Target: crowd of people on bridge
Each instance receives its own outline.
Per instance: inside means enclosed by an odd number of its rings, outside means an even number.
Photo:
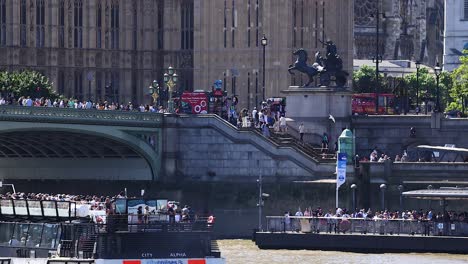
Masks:
[[[135,105],[131,102],[124,104],[120,104],[108,101],[104,101],[94,102],[90,100],[83,100],[83,101],[71,98],[69,99],[58,99],[52,100],[48,98],[36,98],[34,99],[29,96],[21,97],[17,100],[13,98],[7,99],[0,97],[0,105],[11,105],[31,107],[52,107],[59,108],[82,109],[107,110],[133,111],[144,112],[153,112],[164,113],[168,110],[162,106],[157,107],[152,105]]]

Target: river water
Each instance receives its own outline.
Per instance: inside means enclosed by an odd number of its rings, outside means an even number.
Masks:
[[[226,258],[228,264],[242,264],[246,263],[259,264],[278,264],[315,263],[319,264],[326,263],[336,264],[353,263],[358,264],[365,263],[388,264],[401,264],[405,263],[416,264],[449,264],[468,263],[468,255],[448,254],[411,253],[399,254],[368,254],[328,251],[298,250],[260,250],[251,240],[218,240],[218,244],[221,251],[222,256]]]

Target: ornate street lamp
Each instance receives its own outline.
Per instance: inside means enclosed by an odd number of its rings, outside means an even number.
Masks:
[[[265,101],[265,72],[266,54],[266,46],[268,45],[268,41],[265,35],[264,34],[261,40],[261,44],[263,48],[263,70],[262,91],[262,100]]]
[[[421,64],[419,61],[416,61],[415,65],[416,67],[416,75],[417,79],[416,88],[416,112],[418,115],[420,110],[419,105],[419,71]]]
[[[440,95],[439,78],[442,70],[438,62],[437,63],[434,69],[434,72],[436,76],[436,105],[435,112],[440,112]]]
[[[157,102],[159,97],[160,89],[158,82],[155,80],[154,79],[152,85],[149,86],[149,94],[152,96],[153,100],[153,105],[158,105]]]
[[[174,68],[170,66],[164,74],[164,81],[168,89],[169,96],[168,97],[168,111],[172,113],[173,111],[174,113],[174,107],[172,97],[173,89],[176,85],[178,80],[178,76],[175,72]]]

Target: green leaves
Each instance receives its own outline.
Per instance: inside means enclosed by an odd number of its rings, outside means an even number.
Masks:
[[[4,71],[0,73],[0,90],[3,95],[12,95],[16,98],[23,96],[29,96],[33,98],[38,98],[43,97],[53,99],[57,98],[58,94],[53,90],[50,82],[47,77],[38,72],[34,71],[30,71],[12,72]]]
[[[468,108],[463,106],[468,105],[468,50],[464,49],[462,53],[466,56],[460,56],[461,65],[451,73],[452,86],[450,90],[450,97],[452,98],[452,102],[450,104],[447,109],[450,110],[464,110],[466,114]]]

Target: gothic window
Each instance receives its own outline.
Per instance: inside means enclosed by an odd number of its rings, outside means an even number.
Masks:
[[[79,100],[82,100],[83,98],[83,74],[81,71],[77,71],[75,72],[74,87],[74,97]]]
[[[63,71],[59,71],[58,76],[58,86],[57,88],[59,95],[63,95],[65,91],[65,80],[64,73]]]
[[[186,1],[182,3],[181,8],[181,48],[184,49],[193,49],[193,2],[191,1]]]
[[[227,89],[227,76],[226,72],[223,72],[223,78],[224,76],[223,81],[223,90],[226,91]]]
[[[248,0],[247,9],[248,16],[247,23],[247,47],[250,47],[251,39],[251,1],[253,0]]]
[[[468,0],[464,0],[464,20],[468,20]]]
[[[44,43],[45,25],[45,11],[44,0],[36,0],[36,47],[44,47]]]
[[[83,7],[82,0],[75,0],[74,3],[74,47],[77,48],[83,48],[82,43],[83,43],[82,39],[83,31]]]
[[[297,0],[293,0],[292,4],[293,12],[292,11],[293,18],[292,23],[293,21],[293,34],[292,45],[293,47],[297,47],[297,42],[296,44],[297,37],[296,39],[297,29]]]
[[[137,49],[138,39],[138,10],[137,3],[135,0],[133,8],[133,31],[132,29],[133,37],[133,42],[132,40],[133,45],[133,49],[135,50]]]
[[[258,106],[258,92],[259,80],[258,71],[256,71],[255,74],[255,106]]]
[[[97,102],[98,101],[102,99],[102,73],[100,72],[96,72],[96,92],[95,97]]]
[[[105,72],[104,76],[105,90],[104,99],[107,101],[111,101],[112,103],[113,95],[113,86],[111,78],[111,76],[110,72]]]
[[[223,30],[224,36],[224,48],[228,47],[227,46],[227,0],[224,0],[224,26]]]
[[[232,48],[236,47],[235,46],[235,32],[237,25],[237,11],[235,7],[235,0],[232,0],[232,26],[231,30],[232,36]]]
[[[113,1],[111,7],[111,49],[119,49],[119,5],[118,1]]]
[[[100,2],[98,2],[96,10],[96,48],[102,48],[102,3]]]
[[[355,17],[355,25],[365,26],[366,25],[370,25],[372,21],[371,14],[375,13],[375,11],[377,8],[376,1],[374,0],[357,0],[359,1],[354,1],[355,8],[354,9]]]
[[[59,21],[58,36],[58,43],[60,48],[66,47],[65,46],[65,5],[64,0],[60,0],[59,3],[58,9],[58,13],[59,17],[58,16]]]
[[[164,48],[164,28],[163,30],[164,24],[164,2],[165,1],[162,0],[158,1],[158,10],[157,33],[157,46],[160,50]]]
[[[256,47],[258,47],[259,43],[259,0],[256,0],[255,13],[256,11]]]
[[[120,77],[118,72],[113,72],[111,77],[112,87],[112,94],[113,102],[119,102],[120,95],[119,90],[120,81]]]
[[[0,0],[0,46],[5,46],[6,44],[6,0]]]
[[[300,6],[301,14],[301,32],[300,39],[301,47],[305,46],[304,45],[304,0],[301,0],[301,8]]]
[[[236,83],[237,79],[236,81],[236,76],[232,76],[231,81],[232,86],[231,89],[232,95],[236,95]]]
[[[20,46],[24,46],[23,47],[27,45],[27,11],[26,0],[21,0],[20,5]]]
[[[248,101],[247,109],[250,109],[250,103],[251,99],[250,101],[251,89],[251,84],[250,82],[251,74],[252,73],[248,72],[247,77],[247,103]]]

